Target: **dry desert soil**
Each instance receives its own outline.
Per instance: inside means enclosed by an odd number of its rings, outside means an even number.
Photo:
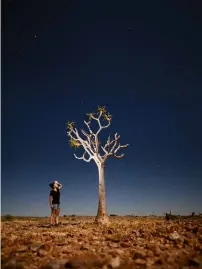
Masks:
[[[100,268],[104,269],[113,268],[127,269],[144,268],[165,268],[175,269],[202,268],[202,219],[165,220],[164,218],[134,217],[110,217],[110,224],[103,226],[95,225],[93,217],[67,217],[61,219],[61,224],[57,227],[48,227],[48,218],[20,218],[9,221],[2,220],[1,225],[1,267],[4,268],[32,269],[37,268],[46,269],[77,268]]]

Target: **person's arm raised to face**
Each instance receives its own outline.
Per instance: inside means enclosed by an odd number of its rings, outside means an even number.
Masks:
[[[62,188],[62,184],[58,183],[58,188],[61,189]]]
[[[56,182],[58,186],[58,189],[61,189],[62,188],[62,184],[57,181]]]

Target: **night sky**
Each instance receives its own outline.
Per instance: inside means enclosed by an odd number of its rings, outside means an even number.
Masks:
[[[106,105],[113,118],[111,127],[104,132],[106,136],[118,132],[121,136],[120,142],[124,144],[129,143],[130,147],[122,151],[126,156],[122,159],[108,159],[105,173],[108,208],[108,214],[162,214],[170,209],[177,214],[186,214],[202,211],[202,144],[202,7],[200,1],[84,1],[36,1],[8,0],[3,2],[2,13],[2,142],[2,213],[16,215],[48,216],[50,212],[48,199],[50,190],[48,183],[56,179],[64,185],[61,191],[61,214],[95,215],[97,211],[98,193],[98,180],[97,167],[94,162],[90,163],[75,159],[73,155],[75,150],[69,147],[65,129],[67,120],[75,120],[78,127],[84,127],[85,114],[96,109],[100,105]]]

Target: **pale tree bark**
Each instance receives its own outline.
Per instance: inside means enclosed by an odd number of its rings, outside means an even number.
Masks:
[[[88,132],[81,129],[81,133],[83,134],[84,138],[81,137],[78,131],[73,122],[69,122],[67,127],[68,127],[67,135],[70,137],[70,145],[77,147],[83,147],[84,151],[83,156],[79,157],[74,153],[75,158],[84,160],[85,162],[89,162],[92,160],[94,160],[98,168],[99,182],[98,192],[99,196],[97,216],[94,222],[103,224],[108,222],[107,207],[105,185],[105,179],[104,175],[105,169],[105,165],[107,158],[111,156],[119,159],[124,157],[124,154],[118,155],[117,156],[117,152],[122,148],[128,147],[128,144],[125,145],[117,144],[121,136],[116,133],[113,140],[109,136],[105,145],[101,145],[99,141],[99,135],[102,130],[108,128],[111,123],[111,114],[107,113],[105,107],[99,107],[98,112],[89,114],[89,122],[84,121],[85,125],[87,126]],[[93,132],[90,125],[92,120],[96,120],[98,124],[98,128],[97,132]],[[101,122],[101,118],[108,122],[104,126]],[[100,154],[102,150],[103,154]]]
[[[101,165],[98,169],[99,178],[98,193],[98,198],[99,196],[98,203],[98,208],[97,215],[95,221],[97,223],[105,224],[106,223],[109,221],[107,213],[107,206],[106,197],[105,184],[104,169],[104,165]]]

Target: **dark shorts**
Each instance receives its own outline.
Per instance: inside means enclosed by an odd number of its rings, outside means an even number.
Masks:
[[[52,204],[52,209],[60,209],[60,204]]]

